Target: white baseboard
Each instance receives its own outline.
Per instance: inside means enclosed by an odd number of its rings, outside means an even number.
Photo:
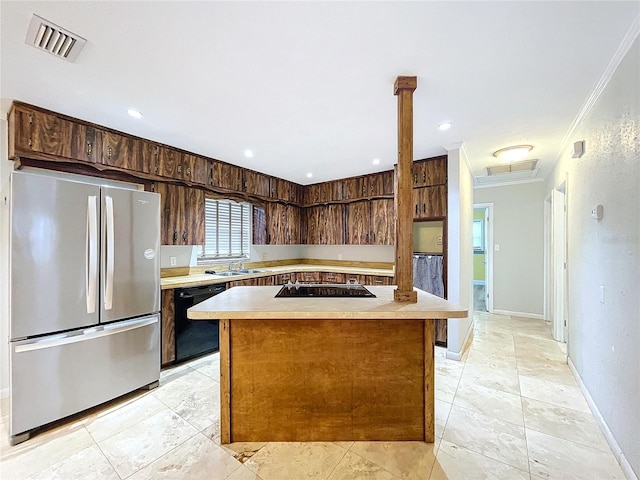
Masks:
[[[461,361],[464,354],[471,344],[473,340],[474,322],[472,321],[465,337],[462,348],[460,352],[454,352],[447,349],[446,352],[446,358],[452,360]]]
[[[537,314],[524,312],[520,312],[494,309],[491,313],[504,315],[529,318],[536,319],[545,320],[544,315],[542,314]]]
[[[599,411],[595,403],[574,365],[570,356],[568,359],[568,364],[581,390],[584,395],[596,421],[600,428],[616,459],[620,465],[624,473],[628,480],[639,480],[638,478],[619,445]]]

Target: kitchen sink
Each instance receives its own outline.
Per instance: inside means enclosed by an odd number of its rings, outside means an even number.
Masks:
[[[240,269],[242,270],[237,270],[237,272],[244,274],[260,273],[265,272],[265,270],[253,269]]]
[[[237,271],[221,271],[223,272],[219,272],[215,273],[215,275],[222,276],[232,276],[243,275],[244,273]]]

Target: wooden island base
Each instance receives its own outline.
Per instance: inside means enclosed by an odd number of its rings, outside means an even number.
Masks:
[[[235,319],[221,321],[221,443],[252,441],[339,441],[343,440],[434,441],[434,358],[433,354],[434,320],[319,319],[305,320],[252,320]]]
[[[220,319],[221,443],[280,441],[434,441],[434,321],[440,318],[465,318],[468,310],[416,289],[417,303],[394,302],[394,286],[366,286],[375,297],[321,298],[277,298],[278,286],[239,286],[227,290],[188,309],[190,319]]]

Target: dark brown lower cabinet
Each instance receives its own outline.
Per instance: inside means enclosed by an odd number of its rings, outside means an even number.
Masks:
[[[166,365],[172,363],[175,359],[175,317],[174,294],[174,289],[162,290],[161,331],[161,364]]]

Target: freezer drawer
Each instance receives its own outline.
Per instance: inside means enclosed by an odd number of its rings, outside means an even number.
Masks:
[[[94,406],[159,380],[160,366],[159,315],[155,314],[138,318],[71,332],[15,342],[11,342],[10,404],[10,436],[14,436]]]

